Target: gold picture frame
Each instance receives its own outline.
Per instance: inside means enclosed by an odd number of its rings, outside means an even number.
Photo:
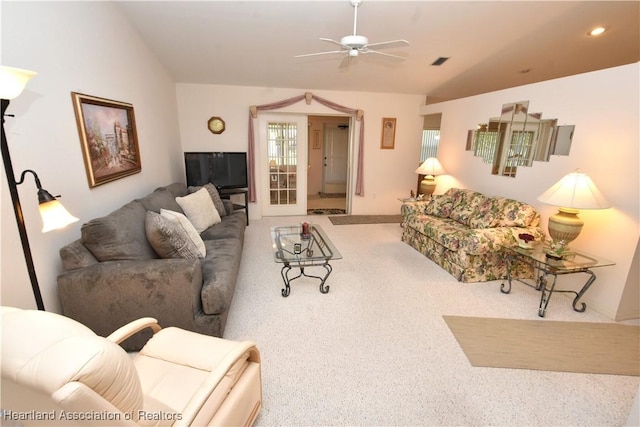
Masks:
[[[395,145],[396,118],[382,118],[382,126],[381,149],[394,149]]]
[[[141,163],[133,104],[72,92],[72,98],[87,176],[90,188],[137,173],[141,172]]]

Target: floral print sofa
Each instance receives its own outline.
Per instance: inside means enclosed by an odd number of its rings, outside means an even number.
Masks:
[[[412,201],[404,202],[401,208],[403,233],[402,240],[435,262],[455,277],[460,282],[477,282],[501,279],[506,276],[506,268],[504,246],[518,246],[518,235],[524,233],[532,235],[536,241],[544,240],[544,231],[539,227],[540,216],[532,206],[515,200],[496,196],[491,197],[471,190],[452,188],[442,195],[434,195],[429,199],[422,201]],[[513,277],[532,277],[532,270],[524,264],[514,264],[512,272]]]

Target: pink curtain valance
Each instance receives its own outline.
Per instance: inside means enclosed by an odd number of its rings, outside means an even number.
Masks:
[[[249,142],[248,149],[248,194],[250,202],[256,202],[255,175],[255,141],[253,119],[257,118],[258,112],[283,108],[296,103],[304,99],[308,105],[314,100],[325,106],[343,113],[355,116],[356,120],[360,122],[360,128],[358,146],[359,145],[357,167],[355,195],[364,196],[363,185],[363,165],[364,143],[364,114],[362,110],[355,109],[346,107],[312,94],[313,93],[307,92],[305,94],[276,102],[272,103],[249,107],[249,115],[248,138]]]

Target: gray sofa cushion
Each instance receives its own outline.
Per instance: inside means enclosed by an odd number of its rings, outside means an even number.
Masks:
[[[159,213],[162,208],[183,213],[182,210],[176,201],[174,194],[162,186],[149,195],[139,200],[147,210]]]
[[[238,211],[230,215],[227,215],[221,218],[221,223],[215,225],[203,231],[200,235],[205,241],[232,237],[243,238],[246,225],[246,215],[242,211]]]
[[[145,260],[159,258],[147,240],[145,229],[146,209],[140,201],[133,201],[104,217],[94,219],[83,225],[81,229],[82,242],[99,261],[126,260]]]
[[[187,186],[183,183],[177,182],[163,187],[159,187],[159,189],[164,189],[168,191],[175,197],[180,197],[184,196],[188,194]]]
[[[80,241],[82,240],[78,239],[61,248],[59,252],[63,266],[64,271],[78,269],[90,266],[98,263],[98,261],[88,250],[84,244]]]
[[[203,285],[201,290],[202,308],[203,312],[207,314],[218,314],[226,312],[229,308],[231,303],[241,260],[243,241],[238,238],[221,238],[214,240],[205,240],[207,254],[204,260],[201,264],[202,270]]]

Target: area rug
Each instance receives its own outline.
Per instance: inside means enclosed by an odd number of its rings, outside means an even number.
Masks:
[[[315,209],[308,209],[307,211],[307,215],[328,215],[343,214],[347,213],[345,209],[330,208],[317,208]]]
[[[367,224],[390,223],[401,223],[401,215],[347,215],[345,216],[329,216],[329,220],[331,221],[333,225]]]
[[[525,369],[585,373],[640,376],[640,326],[624,325],[612,323],[566,322],[562,321],[505,319],[452,316],[443,316],[472,366]]]

